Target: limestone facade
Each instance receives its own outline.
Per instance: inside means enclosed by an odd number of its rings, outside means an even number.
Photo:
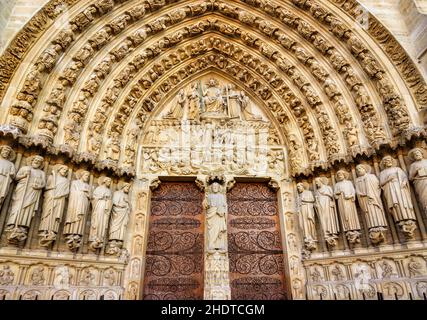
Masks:
[[[427,175],[425,113],[427,106],[427,87],[422,69],[411,59],[425,44],[420,32],[412,36],[421,45],[408,54],[385,26],[354,0],[225,1],[109,0],[50,0],[19,31],[0,57],[0,174],[0,295],[6,299],[141,299],[144,295],[144,275],[146,271],[153,193],[164,181],[193,181],[203,193],[204,235],[204,299],[231,299],[228,208],[225,200],[236,182],[265,182],[276,195],[283,246],[284,296],[295,299],[424,299],[427,293]]]

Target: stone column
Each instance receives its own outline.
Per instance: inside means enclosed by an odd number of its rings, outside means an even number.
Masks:
[[[124,281],[125,294],[124,299],[129,300],[138,300],[142,299],[143,281],[143,276],[145,261],[145,255],[144,255],[146,243],[148,223],[149,216],[148,212],[150,196],[150,191],[158,186],[161,182],[155,177],[149,179],[141,178],[134,181],[131,194],[132,211],[128,227],[128,240],[129,256],[127,257],[128,262],[125,274]]]
[[[286,273],[286,281],[288,285],[288,289],[291,293],[293,300],[303,300],[306,296],[306,285],[305,272],[302,260],[302,246],[303,240],[299,231],[299,226],[295,198],[296,200],[296,187],[295,183],[287,179],[283,179],[278,183],[276,183],[278,190],[279,211],[283,219],[282,231],[284,254],[284,262]]]
[[[227,219],[228,212],[227,205],[226,192],[234,183],[232,178],[227,179],[224,175],[216,175],[218,176],[198,177],[198,185],[204,189],[205,193],[205,198],[203,204],[205,212],[205,241],[204,250],[205,254],[204,297],[205,300],[231,300],[231,294],[229,272],[229,263],[227,233]]]

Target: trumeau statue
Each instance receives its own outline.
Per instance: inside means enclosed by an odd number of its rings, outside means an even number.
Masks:
[[[386,230],[387,224],[383,206],[381,199],[381,190],[378,178],[374,174],[370,173],[371,169],[370,166],[363,164],[358,164],[356,168],[357,177],[355,181],[356,191],[359,204],[364,214],[369,230],[369,237],[374,244],[378,244],[384,240],[384,236],[383,232]]]
[[[15,154],[12,148],[6,145],[0,147],[0,210],[3,203],[9,192],[11,184],[16,174],[15,165],[11,162],[15,158]]]
[[[409,152],[410,158],[414,161],[411,165],[409,169],[409,180],[413,182],[418,198],[422,206],[422,209],[427,216],[427,160],[424,156],[424,150],[419,148],[415,148]]]
[[[344,170],[339,170],[336,175],[337,182],[334,189],[335,198],[337,199],[338,207],[342,222],[344,231],[345,230],[348,241],[353,244],[360,242],[360,229],[361,229],[357,213],[357,210],[355,202],[356,200],[356,193],[354,187],[352,183],[348,178],[348,172]]]
[[[75,250],[80,247],[84,229],[85,219],[90,206],[91,188],[88,183],[90,178],[90,173],[87,171],[81,170],[83,171],[77,171],[76,175],[77,179],[71,182],[70,195],[68,203],[67,214],[65,221],[63,233],[66,235],[66,243],[71,250]]]
[[[298,204],[300,215],[300,224],[302,228],[303,232],[304,242],[306,250],[311,251],[315,250],[317,246],[316,244],[317,240],[317,236],[315,222],[315,213],[314,209],[315,199],[312,191],[308,189],[308,185],[304,183],[297,183],[297,190],[299,194],[298,200]]]
[[[316,203],[315,207],[318,213],[319,218],[321,222],[323,231],[325,236],[325,239],[330,246],[335,246],[339,231],[339,223],[335,205],[334,194],[333,189],[328,184],[328,179],[325,177],[319,177],[315,179],[316,189],[315,195]]]
[[[112,193],[109,188],[111,184],[111,179],[107,177],[100,177],[99,180],[99,186],[95,188],[93,193],[92,206],[93,210],[92,212],[90,232],[89,235],[90,249],[94,251],[101,248],[104,243],[104,239],[110,215],[112,208]]]
[[[204,205],[207,210],[206,212],[207,222],[207,250],[210,251],[216,251],[214,250],[225,251],[227,248],[227,242],[226,235],[227,229],[226,222],[227,206],[227,202],[225,192],[221,189],[225,188],[217,182],[213,182],[210,186]]]
[[[39,244],[42,246],[48,246],[54,242],[59,229],[60,222],[61,222],[65,206],[65,201],[70,191],[70,181],[67,179],[68,167],[64,165],[60,165],[57,170],[53,170],[52,174],[48,177],[47,184],[45,189],[41,220],[39,227]]]
[[[408,178],[405,172],[401,168],[397,167],[395,159],[390,156],[385,156],[381,162],[382,170],[379,177],[380,183],[386,202],[388,208],[393,216],[394,220],[400,227],[402,231],[408,239],[412,239],[414,236],[414,232],[416,228],[416,218],[411,198]]]
[[[28,158],[29,165],[21,167],[16,176],[17,184],[12,199],[10,210],[10,214],[6,223],[6,231],[9,232],[8,237],[8,241],[24,241],[27,237],[29,227],[30,229],[31,222],[38,208],[41,195],[46,183],[45,174],[41,169],[43,168],[43,157],[37,155]]]
[[[119,190],[114,192],[112,201],[113,205],[109,231],[109,247],[107,252],[111,254],[119,254],[122,247],[125,236],[126,228],[128,223],[130,212],[129,192],[131,185],[128,183],[124,183]]]

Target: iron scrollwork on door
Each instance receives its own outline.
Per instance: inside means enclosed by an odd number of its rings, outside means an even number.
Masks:
[[[283,252],[282,247],[276,193],[262,183],[237,183],[228,194],[228,245],[230,265],[231,298],[239,300],[279,300],[286,299],[284,280]]]
[[[190,182],[164,182],[153,193],[151,203],[151,211],[148,242],[147,247],[143,298],[147,300],[162,300],[175,299],[180,300],[203,299],[203,258],[204,228],[202,206],[202,194],[195,184]]]

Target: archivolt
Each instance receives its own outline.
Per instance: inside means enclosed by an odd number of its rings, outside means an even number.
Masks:
[[[350,29],[351,20],[331,4],[312,0],[275,1],[203,1],[199,2],[150,0],[144,1],[128,0],[67,1],[68,10],[58,14],[62,1],[57,0],[49,3],[23,30],[3,55],[0,65],[5,71],[0,92],[2,97],[9,80],[11,85],[3,102],[9,104],[14,94],[16,101],[10,109],[9,116],[2,115],[3,120],[28,134],[30,143],[57,150],[71,154],[81,152],[75,159],[94,161],[102,146],[87,150],[86,141],[80,141],[81,134],[103,141],[102,137],[115,132],[120,134],[139,117],[138,126],[143,127],[143,118],[157,105],[170,97],[173,90],[167,89],[171,82],[177,85],[189,76],[182,77],[194,64],[205,63],[202,58],[223,59],[225,68],[230,64],[235,65],[252,77],[252,95],[264,94],[275,98],[265,103],[282,122],[283,134],[296,153],[304,147],[288,137],[296,134],[309,152],[306,162],[295,173],[308,173],[304,169],[330,165],[335,161],[353,156],[372,147],[377,148],[386,143],[394,144],[412,136],[420,121],[414,107],[422,109],[426,100],[425,85],[414,68],[397,78],[395,66],[378,50],[373,38],[367,38],[360,26]],[[12,74],[20,62],[35,61],[24,78],[19,71],[12,79]],[[51,24],[54,20],[64,18],[68,13],[69,19],[57,33]],[[322,136],[325,144],[319,148],[321,156],[316,156],[317,148],[314,141],[321,141]],[[28,30],[35,34],[39,30],[45,30],[44,36],[28,37]],[[364,135],[355,127],[359,119],[363,122]],[[220,69],[220,61],[208,61],[207,65]],[[354,10],[353,1],[334,1],[343,7],[345,2]],[[244,84],[245,77],[236,73],[232,76]],[[389,126],[382,126],[380,118],[387,118]],[[108,123],[105,131],[99,123]],[[174,64],[172,53],[179,62]],[[179,58],[181,54],[188,54],[186,58]]]

